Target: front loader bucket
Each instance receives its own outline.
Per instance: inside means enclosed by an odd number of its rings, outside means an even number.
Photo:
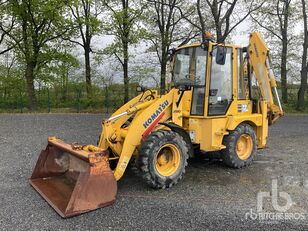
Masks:
[[[74,216],[92,210],[112,204],[115,200],[117,189],[117,184],[108,162],[108,157],[104,156],[104,153],[97,153],[73,149],[71,145],[67,144],[60,140],[49,140],[47,147],[41,153],[37,162],[34,170],[30,179],[30,183],[49,204],[64,218]]]

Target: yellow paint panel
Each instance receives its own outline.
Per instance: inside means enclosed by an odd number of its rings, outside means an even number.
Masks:
[[[194,143],[199,144],[200,144],[201,151],[202,150],[207,151],[213,151],[223,149],[222,141],[223,137],[227,132],[225,129],[227,122],[227,118],[205,119],[191,119],[193,118],[189,119],[189,132],[193,131],[193,132],[195,136]]]

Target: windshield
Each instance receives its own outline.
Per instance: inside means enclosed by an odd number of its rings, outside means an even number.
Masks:
[[[177,51],[175,55],[175,60],[173,72],[173,79],[174,83],[175,83],[182,79],[189,79],[194,80],[196,85],[204,85],[205,83],[205,76],[207,52],[208,51],[203,49],[199,46],[200,47],[194,47],[184,48]]]

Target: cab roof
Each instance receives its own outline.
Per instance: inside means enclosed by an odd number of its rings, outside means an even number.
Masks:
[[[175,50],[177,51],[181,49],[192,47],[196,47],[201,46],[201,44],[199,41],[198,43],[186,44],[176,48]],[[231,44],[224,44],[220,43],[219,45],[223,45],[229,47],[240,48],[244,47],[243,46]],[[217,43],[213,42],[209,42],[213,45],[217,45]]]

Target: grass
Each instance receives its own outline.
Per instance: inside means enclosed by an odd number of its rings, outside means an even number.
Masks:
[[[305,103],[305,108],[301,110],[297,110],[296,107],[296,101],[294,101],[290,100],[289,103],[285,104],[284,102],[282,105],[282,107],[284,111],[285,112],[289,114],[308,114],[308,104],[307,100]]]

